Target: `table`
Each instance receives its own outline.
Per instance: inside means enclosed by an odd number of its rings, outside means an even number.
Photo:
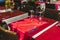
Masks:
[[[35,39],[36,40],[60,40],[60,30],[59,32],[60,28],[57,26],[56,25],[58,24],[55,25],[51,28],[45,32],[40,36]]]
[[[14,31],[17,33],[18,37],[19,40],[27,40],[28,39],[29,40],[26,34],[30,34],[30,36],[31,36],[38,32],[42,30],[48,26],[55,22],[55,20],[47,18],[42,18],[42,20],[40,22],[37,18],[33,18],[31,22],[31,18],[27,18],[20,20],[9,24],[11,28],[11,31],[15,32]],[[36,30],[36,32],[35,32],[31,30]],[[30,33],[33,32],[32,34]]]
[[[60,25],[60,22],[58,23],[46,31],[34,39],[32,40],[60,40],[60,26],[57,26],[59,24]],[[29,35],[30,39],[31,40],[32,39],[31,35],[30,37]],[[28,40],[28,39],[27,38],[27,40]]]
[[[56,5],[55,6],[56,10],[60,11],[60,1],[56,1],[58,2],[54,2],[52,3]]]
[[[0,10],[2,10],[6,8],[4,6],[0,6]]]
[[[25,14],[27,12],[23,12],[18,10],[14,10],[13,12],[6,12],[0,13],[0,21],[1,21],[5,19],[11,18],[19,15]]]

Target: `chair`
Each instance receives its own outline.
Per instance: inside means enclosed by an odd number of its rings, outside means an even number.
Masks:
[[[18,40],[17,36],[15,32],[12,32],[1,27],[0,28],[0,40]]]

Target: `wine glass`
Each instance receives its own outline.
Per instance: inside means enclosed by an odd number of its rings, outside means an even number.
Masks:
[[[30,10],[30,14],[31,22],[33,20],[33,16],[34,10]]]
[[[42,20],[42,16],[44,16],[43,13],[45,10],[45,3],[41,3],[43,4],[40,4],[40,12],[39,10],[40,15],[39,20],[41,21]]]

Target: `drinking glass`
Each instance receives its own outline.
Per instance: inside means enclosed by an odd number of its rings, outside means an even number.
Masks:
[[[32,22],[33,20],[33,18],[34,14],[33,16],[34,10],[30,10],[30,16]]]
[[[44,15],[45,7],[45,3],[41,3],[43,4],[40,4],[40,10],[39,13],[40,13],[39,17],[40,15],[39,20],[41,21],[42,20],[42,16],[44,16],[43,13]]]

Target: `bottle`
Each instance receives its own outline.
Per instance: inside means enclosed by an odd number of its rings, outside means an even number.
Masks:
[[[5,3],[5,7],[6,9],[10,8],[10,0],[6,0]]]

